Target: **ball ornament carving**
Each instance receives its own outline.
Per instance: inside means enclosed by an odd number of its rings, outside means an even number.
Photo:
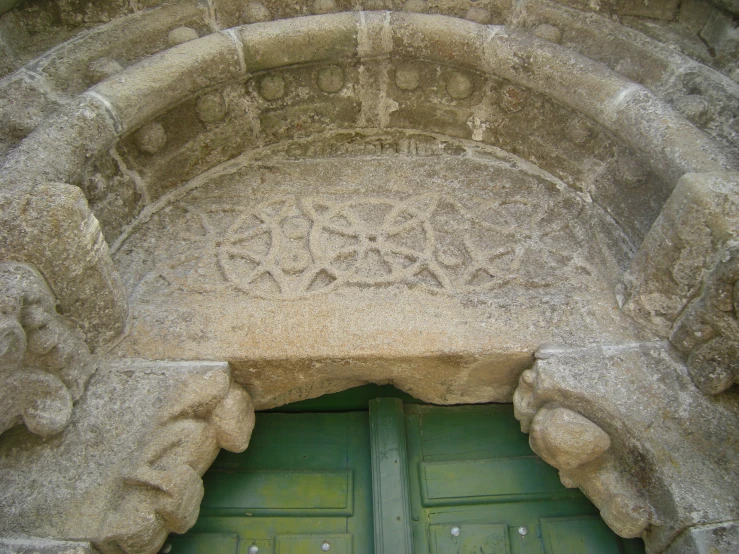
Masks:
[[[320,70],[317,78],[318,86],[324,93],[336,93],[343,87],[345,78],[343,69],[338,66],[329,66]]]
[[[402,64],[396,69],[395,78],[395,83],[401,90],[410,91],[417,89],[420,84],[421,78],[421,74],[419,68],[412,64]]]
[[[536,27],[534,31],[534,35],[542,39],[555,43],[559,44],[562,39],[562,34],[559,28],[555,26],[548,24],[541,24]]]
[[[199,118],[205,123],[216,123],[224,119],[227,112],[227,107],[223,95],[219,92],[211,92],[200,97],[197,102],[197,110]]]
[[[146,125],[137,131],[135,135],[135,140],[138,147],[143,153],[151,155],[154,154],[163,148],[167,141],[167,136],[163,126],[157,122],[153,122]]]
[[[472,94],[473,88],[472,80],[467,76],[461,73],[455,72],[448,77],[446,84],[446,88],[447,92],[452,98],[460,100],[468,97]]]
[[[286,87],[284,77],[277,75],[268,75],[263,77],[259,84],[259,94],[266,100],[271,101],[280,99],[284,96]]]
[[[171,30],[168,35],[168,44],[172,47],[194,40],[200,38],[196,30],[189,27],[178,27]]]
[[[243,16],[246,23],[253,23],[271,20],[271,15],[268,9],[264,4],[257,2],[251,2],[246,5],[243,11]]]
[[[115,60],[103,57],[92,61],[88,66],[88,73],[91,83],[96,84],[106,79],[123,71],[123,66]]]

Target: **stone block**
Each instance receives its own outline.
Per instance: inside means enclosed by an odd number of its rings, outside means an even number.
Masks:
[[[243,74],[240,46],[227,34],[218,33],[178,45],[153,56],[146,62],[131,67],[117,78],[104,81],[92,88],[89,92],[104,98],[112,106],[126,131],[133,131],[148,121],[153,115],[157,114],[202,89],[235,79]],[[141,98],[146,98],[148,102],[142,103]]]
[[[97,552],[89,542],[67,541],[60,541],[41,538],[20,538],[16,539],[6,538],[0,538],[0,554],[94,554]]]
[[[730,553],[739,551],[739,525],[735,522],[727,522],[713,525],[688,528],[665,550],[663,554],[717,554]]]
[[[735,173],[686,174],[680,180],[632,261],[623,279],[624,289],[619,292],[625,312],[664,337],[668,337],[678,316],[690,300],[699,294],[705,279],[719,261],[717,257],[721,248],[739,234],[739,174]]]
[[[568,424],[555,424],[570,419],[561,416],[550,418],[550,414],[575,412],[607,433],[612,446],[599,457],[570,470],[560,468],[563,482],[579,486],[599,508],[604,519],[618,533],[630,536],[641,531],[649,551],[661,552],[686,529],[694,526],[711,525],[735,518],[737,486],[736,449],[727,445],[736,444],[733,438],[739,424],[736,397],[728,395],[719,403],[694,388],[685,365],[667,343],[632,343],[594,346],[583,350],[552,346],[538,350],[534,368],[523,373],[514,396],[515,413],[524,430],[531,429],[533,448],[556,440],[556,444],[576,444]],[[577,458],[549,455],[551,463],[555,464]],[[546,442],[534,437],[543,432]],[[552,449],[546,448],[541,451],[546,457]]]
[[[329,60],[346,60],[357,56],[358,15],[354,13],[341,13],[322,16],[313,16],[290,20],[286,20],[242,26],[238,32],[244,48],[244,59],[247,71],[252,72],[298,64]],[[290,44],[289,49],[284,46]]]

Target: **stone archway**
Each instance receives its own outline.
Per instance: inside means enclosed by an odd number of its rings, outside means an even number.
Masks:
[[[125,491],[125,505],[91,527],[70,520],[38,530],[20,524],[11,531],[92,540],[106,551],[155,551],[168,531],[191,526],[202,474],[218,447],[243,448],[250,408],[245,386],[260,409],[366,382],[391,382],[424,400],[441,403],[515,400],[524,429],[533,424],[535,449],[595,501],[609,524],[623,536],[644,535],[654,552],[661,552],[687,527],[730,520],[732,500],[720,477],[731,466],[730,446],[711,457],[699,454],[702,444],[726,441],[737,418],[731,395],[717,402],[694,389],[681,356],[693,356],[692,375],[708,391],[721,392],[735,380],[724,359],[736,338],[736,322],[716,313],[712,297],[731,286],[736,172],[722,148],[642,86],[552,41],[441,15],[357,11],[240,26],[179,44],[102,80],[50,118],[8,155],[3,167],[3,258],[31,263],[44,275],[66,318],[85,332],[88,346],[98,351],[97,395],[134,385],[115,383],[130,372],[136,384],[159,379],[160,400],[144,422],[124,404],[102,409],[92,420],[127,412],[136,429],[125,442],[145,452],[129,461],[124,446],[92,490]],[[197,366],[189,394],[163,392],[180,367]],[[228,360],[231,369],[190,361],[181,366],[141,359]],[[671,331],[703,327],[699,338],[682,339]]]

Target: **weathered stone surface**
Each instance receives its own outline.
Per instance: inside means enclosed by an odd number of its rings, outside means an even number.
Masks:
[[[84,538],[94,542],[102,552],[157,552],[169,531],[184,532],[195,522],[203,492],[200,477],[215,457],[220,446],[239,452],[246,448],[255,421],[250,399],[240,386],[232,382],[227,364],[210,362],[160,362],[130,360],[102,363],[73,416],[74,424],[58,436],[42,441],[18,428],[6,432],[0,445],[0,500],[5,510],[0,527],[0,534]],[[49,487],[31,486],[40,479]]]
[[[696,525],[708,525],[734,518],[737,475],[733,436],[738,425],[736,397],[730,394],[719,404],[695,389],[684,365],[666,343],[641,344],[604,345],[582,350],[551,346],[539,350],[534,370],[525,371],[514,397],[517,417],[522,421],[522,429],[531,428],[531,420],[553,403],[586,417],[609,435],[612,445],[600,458],[584,464],[573,471],[562,471],[563,483],[578,485],[599,508],[605,521],[620,534],[633,536],[644,529],[643,537],[651,551],[662,552],[683,530]],[[709,445],[724,444],[721,449]]]
[[[90,376],[96,368],[85,342],[56,311],[56,301],[43,278],[34,268],[25,264],[4,261],[0,266],[0,434],[17,424],[23,424],[33,433],[45,437],[57,434],[68,425],[72,417],[73,403],[81,397]]]
[[[95,550],[91,544],[87,542],[67,541],[59,541],[44,539],[25,539],[0,539],[0,554],[95,554]]]
[[[683,176],[624,277],[625,311],[663,335],[669,335],[671,341],[686,357],[690,374],[697,387],[707,394],[715,394],[726,391],[739,376],[736,360],[739,346],[739,325],[737,318],[736,284],[739,279],[737,236],[739,232],[739,182],[736,174],[704,174]]]
[[[97,221],[91,213],[79,188],[59,183],[36,186],[31,196],[21,189],[15,196],[11,191],[0,191],[0,205],[3,209],[0,221],[4,231],[0,239],[0,255],[2,259],[21,260],[35,266],[44,275],[61,308],[83,331],[88,345],[94,349],[118,336],[124,327],[127,313],[127,304],[120,280],[111,263],[107,246],[102,237]]]
[[[600,509],[604,521],[620,536],[629,538],[640,537],[650,522],[651,509],[639,492],[632,479],[624,474],[624,470],[608,451],[611,445],[610,437],[598,426],[578,413],[551,403],[539,408],[529,423],[529,417],[536,400],[537,389],[530,375],[537,370],[528,370],[527,376],[522,378],[514,400],[517,404],[516,416],[522,419],[522,428],[529,428],[531,448],[543,459],[560,470],[561,481],[568,487],[579,487]]]
[[[532,422],[530,433],[530,442],[533,450],[548,463],[562,470],[571,470],[600,457],[610,446],[610,439],[606,433],[596,425],[586,418],[566,408],[546,406],[537,412]]]
[[[237,0],[102,0],[83,6],[75,0],[0,3],[0,73],[17,72],[0,81],[0,226],[0,262],[28,262],[40,271],[60,306],[43,312],[82,330],[89,347],[120,357],[230,359],[233,370],[149,362],[107,362],[77,406],[36,431],[55,431],[71,413],[73,425],[42,441],[17,424],[0,437],[2,535],[90,539],[104,552],[154,552],[169,530],[184,531],[194,522],[202,490],[199,477],[219,448],[245,449],[253,420],[251,398],[260,409],[368,382],[391,383],[429,402],[452,403],[514,400],[515,410],[537,451],[597,504],[605,521],[624,536],[644,535],[650,553],[730,549],[736,512],[735,471],[737,322],[736,217],[739,90],[734,0],[609,1],[323,0],[245,2]],[[4,366],[32,377],[28,352],[54,343],[34,337],[39,319],[5,318]],[[133,308],[128,333],[123,337],[129,299]]]
[[[665,554],[711,554],[736,551],[739,547],[739,528],[735,522],[726,522],[728,523],[690,528],[685,531],[665,550]]]
[[[527,170],[525,163],[470,144],[441,140],[428,135],[354,133],[286,144],[260,153],[260,161],[235,162],[187,186],[188,193],[164,196],[116,246],[117,265],[136,301],[130,335],[115,351],[126,355],[157,358],[204,355],[231,360],[237,381],[244,383],[260,408],[364,382],[391,382],[421,398],[436,402],[509,400],[516,379],[538,344],[553,340],[592,340],[592,334],[634,336],[630,323],[616,313],[611,288],[625,254],[607,250],[618,244],[620,232],[598,206],[556,180]],[[551,326],[551,308],[572,302],[571,310],[557,315],[558,327]],[[274,320],[291,321],[289,342]],[[353,368],[342,370],[341,382],[332,382],[331,375],[342,364]],[[199,318],[202,303],[213,318]],[[574,314],[586,314],[589,322],[585,327]],[[163,318],[174,323],[165,328],[156,323]]]
[[[739,174],[727,173],[686,175],[681,179],[633,260],[625,278],[624,310],[665,337],[669,335],[678,315],[692,298],[699,294],[705,278],[719,261],[717,257],[727,243],[734,239],[739,228],[739,206],[737,202],[739,186]]]

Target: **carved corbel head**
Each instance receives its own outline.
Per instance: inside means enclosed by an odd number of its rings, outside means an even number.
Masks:
[[[536,364],[533,369],[524,371],[514,395],[514,415],[521,423],[522,431],[530,433],[529,442],[533,451],[549,464],[558,469],[562,483],[569,488],[579,487],[600,510],[604,521],[619,535],[626,538],[639,537],[649,524],[651,511],[646,501],[639,492],[630,475],[623,469],[611,448],[611,438],[600,426],[581,414],[550,400],[563,397],[562,390],[543,390]]]
[[[536,414],[531,424],[530,443],[533,450],[549,464],[560,470],[560,478],[565,486],[578,486],[598,506],[605,522],[620,536],[628,538],[640,536],[649,523],[650,508],[614,459],[608,452],[612,444],[609,435],[589,419],[572,410],[552,404],[546,404]]]
[[[609,435],[591,421],[578,413],[555,405],[547,404],[537,412],[532,422],[529,441],[532,448],[541,458],[551,465],[563,471],[572,470],[599,458],[610,448],[611,442]]]
[[[131,469],[123,475],[125,497],[119,509],[111,515],[97,547],[106,554],[121,551],[151,554],[158,551],[169,532],[183,533],[195,523],[203,496],[203,485],[200,477],[214,460],[220,448],[239,453],[248,446],[255,421],[253,405],[249,394],[221,368],[203,373],[193,373],[173,396],[175,400],[163,409],[155,431],[140,449]]]

